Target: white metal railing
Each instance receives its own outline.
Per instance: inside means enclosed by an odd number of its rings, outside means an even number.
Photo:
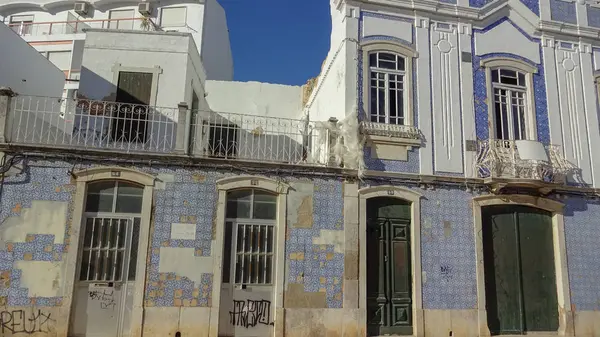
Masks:
[[[312,153],[329,153],[331,130],[319,127],[319,123],[302,120],[188,109],[184,107],[172,108],[79,99],[65,99],[30,96],[17,96],[12,98],[6,121],[5,142],[11,144],[86,150],[106,150],[129,153],[177,153],[191,156],[276,163],[317,165],[321,166],[332,165],[327,155],[317,156]]]
[[[538,180],[556,183],[564,183],[566,178],[570,175],[576,174],[577,168],[565,159],[558,145],[543,145],[540,143],[529,141],[489,139],[487,140],[479,140],[477,144],[476,172],[483,178],[512,178]],[[519,145],[528,149],[522,149],[519,153]],[[535,151],[530,151],[532,147]]]
[[[92,20],[63,21],[51,22],[24,22],[7,24],[13,31],[22,36],[40,36],[49,35],[70,34],[83,33],[85,29],[104,29],[127,30],[161,30],[161,28],[148,18],[129,18],[127,19],[114,19]]]
[[[64,99],[32,96],[18,96],[11,99],[11,105],[6,123],[7,142],[19,144],[27,144],[58,147],[114,150],[128,152],[149,152],[168,153],[174,151],[177,128],[178,109],[101,101]]]
[[[325,157],[312,156],[312,151],[320,151],[329,144],[323,134],[327,134],[331,131],[317,127],[317,123],[304,120],[288,119],[284,118],[204,111],[192,111],[190,134],[191,143],[193,147],[192,151],[195,155],[215,158],[248,160],[265,162],[295,164],[326,165],[330,164]]]

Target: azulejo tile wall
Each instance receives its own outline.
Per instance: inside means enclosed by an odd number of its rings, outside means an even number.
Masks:
[[[300,228],[288,225],[288,231],[286,237],[286,258],[288,265],[287,284],[302,284],[306,293],[325,293],[327,308],[342,308],[342,287],[344,271],[344,253],[336,251],[334,243],[315,243],[315,238],[321,237],[321,231],[338,231],[343,234],[343,201],[342,182],[338,180],[315,179],[310,183],[314,184],[312,193],[313,207],[311,211],[313,215],[312,225],[307,228]],[[298,205],[288,205],[288,207],[298,207]]]
[[[543,64],[536,64],[531,61],[516,55],[503,53],[493,53],[495,54],[477,55],[473,55],[472,63],[473,67],[474,101],[475,112],[476,132],[478,139],[489,139],[488,118],[489,120],[488,109],[487,86],[485,69],[480,66],[480,60],[495,57],[501,57],[518,59],[528,63],[536,67],[538,71],[533,76],[536,121],[537,125],[537,137],[539,141],[545,144],[549,143],[550,139],[549,125],[544,71]],[[531,41],[540,44],[540,40],[530,37],[526,33],[507,18],[504,18],[481,30],[474,29],[472,41],[472,50],[475,50],[475,33],[483,33],[492,29],[501,23],[507,21],[510,23],[526,37]],[[540,60],[543,59],[542,54],[542,50],[540,47]]]
[[[600,216],[600,201],[591,202],[581,198],[573,197],[563,201],[565,205],[564,213],[565,235],[571,296],[571,301],[575,306],[576,310],[587,310],[600,311],[600,265]]]
[[[441,187],[430,190],[416,190],[424,195],[421,204],[421,242],[423,281],[423,308],[428,309],[472,309],[476,307],[476,273],[475,244],[473,226],[472,199],[477,195],[466,191],[462,188]]]
[[[212,285],[212,269],[202,273],[201,282],[196,284],[188,278],[171,272],[159,272],[160,252],[160,247],[187,248],[193,248],[195,256],[210,256],[213,236],[213,222],[217,200],[216,181],[225,176],[216,172],[200,170],[172,169],[164,168],[151,173],[169,177],[173,180],[166,183],[164,189],[156,189],[154,195],[154,210],[152,227],[150,260],[145,306],[197,306],[206,307],[211,305]],[[171,239],[171,227],[173,223],[188,223],[196,225],[195,240],[189,240]]]
[[[40,233],[26,233],[24,240],[12,242],[0,237],[4,244],[0,248],[0,305],[15,306],[35,305],[40,306],[60,306],[63,300],[62,296],[46,297],[40,297],[33,294],[26,288],[21,285],[22,271],[15,268],[15,264],[24,261],[45,261],[58,262],[63,261],[70,249],[68,236],[70,228],[70,215],[72,208],[72,202],[75,186],[70,183],[70,176],[68,172],[70,166],[62,162],[40,161],[28,161],[24,171],[19,175],[6,177],[1,189],[0,226],[5,225],[9,218],[21,217],[26,210],[31,209],[33,200],[43,200],[61,202],[67,205],[64,216],[66,220],[64,224],[56,224],[65,228],[61,241],[57,242],[55,235]],[[0,227],[0,233],[7,229]]]

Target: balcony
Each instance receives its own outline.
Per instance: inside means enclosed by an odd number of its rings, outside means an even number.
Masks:
[[[130,19],[115,19],[93,20],[62,21],[50,22],[27,23],[27,22],[7,24],[12,30],[21,36],[26,37],[36,37],[52,35],[74,34],[83,33],[85,29],[101,29],[157,31],[161,30],[160,26],[156,25],[150,18],[132,18]]]
[[[8,109],[4,123],[4,145],[29,148],[34,151],[65,150],[71,152],[108,152],[118,154],[164,157],[168,155],[176,157],[207,158],[282,164],[318,166],[336,166],[329,151],[333,133],[324,123],[298,119],[291,119],[188,109],[184,104],[176,108],[160,107],[101,101],[63,99],[28,96],[3,96],[0,91],[0,109],[3,99],[8,102]]]
[[[564,184],[567,178],[573,177],[577,172],[577,168],[564,158],[559,146],[553,145],[545,145],[539,142],[524,140],[510,140],[491,139],[487,140],[479,140],[477,144],[476,171],[480,177],[490,180],[520,181],[524,184],[546,183],[551,184]]]

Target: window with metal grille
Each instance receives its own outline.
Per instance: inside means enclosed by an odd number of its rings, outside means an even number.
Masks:
[[[527,139],[527,118],[526,114],[527,108],[527,86],[525,73],[513,70],[500,68],[491,70],[492,84],[494,99],[494,111],[496,139],[518,140]]]
[[[138,217],[131,219],[122,218],[88,217],[85,224],[85,231],[81,264],[80,271],[80,281],[102,281],[117,282],[127,280],[135,280],[137,259],[137,252],[140,224],[140,218]],[[129,252],[129,258],[126,257]]]
[[[227,201],[225,231],[225,241],[223,277],[223,282],[233,282],[237,284],[244,284],[267,285],[272,284],[273,271],[275,223],[277,204],[277,198],[274,194],[258,190],[238,190],[229,192]],[[233,281],[230,277],[233,272]]]
[[[79,277],[81,281],[101,281],[116,282],[135,279],[136,271],[138,245],[141,219],[138,215],[141,213],[143,193],[143,187],[138,185],[126,182],[109,180],[90,183],[87,188],[83,244]]]
[[[406,117],[406,75],[406,61],[404,57],[393,53],[385,52],[373,52],[369,54],[369,77],[370,83],[369,87],[370,117],[371,122],[405,125],[409,121]]]
[[[237,225],[235,256],[235,284],[271,284],[272,280],[274,225],[243,224],[239,223]]]

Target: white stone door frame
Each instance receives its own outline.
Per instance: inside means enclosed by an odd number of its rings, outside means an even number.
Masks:
[[[144,299],[148,251],[150,235],[150,224],[154,183],[156,178],[152,175],[129,168],[119,167],[98,167],[78,171],[73,173],[76,181],[76,190],[69,237],[69,250],[66,258],[64,298],[60,316],[66,324],[58,325],[57,336],[67,336],[70,323],[76,273],[78,266],[78,258],[82,243],[81,237],[83,233],[81,229],[87,192],[87,184],[94,181],[105,180],[116,181],[114,180],[126,181],[144,186],[143,193],[138,251],[136,271],[136,279],[134,283],[134,293],[131,316],[130,337],[141,337],[143,320],[143,303]]]
[[[359,245],[359,308],[362,312],[363,323],[361,321],[362,326],[366,329],[366,293],[367,287],[366,283],[367,261],[366,255],[367,205],[367,200],[371,198],[380,197],[395,198],[407,201],[411,203],[411,243],[412,271],[412,294],[413,336],[420,337],[424,335],[424,318],[422,298],[422,276],[421,253],[421,208],[420,201],[423,195],[415,191],[402,187],[387,185],[379,185],[381,186],[367,187],[358,190],[359,202],[359,242],[363,243]]]
[[[481,212],[483,207],[497,205],[526,206],[544,210],[552,213],[553,238],[557,293],[559,320],[558,336],[574,336],[574,318],[571,305],[564,226],[564,216],[563,212],[564,204],[554,200],[526,195],[488,195],[473,198],[473,207],[476,262],[478,323],[480,336],[490,336],[487,318],[485,290],[484,261],[483,245],[482,222]],[[556,336],[558,332],[548,332],[548,335]],[[541,334],[536,332],[536,336]]]
[[[283,335],[285,322],[283,306],[284,277],[285,269],[285,239],[286,227],[287,197],[289,185],[283,182],[260,176],[234,176],[217,180],[216,185],[218,193],[218,198],[215,221],[215,236],[212,243],[211,256],[213,256],[213,272],[212,305],[210,309],[210,326],[209,337],[218,337],[219,317],[222,276],[222,264],[224,244],[224,228],[226,212],[227,192],[236,189],[257,189],[267,191],[277,195],[276,237],[275,276],[273,303],[274,301],[274,336]]]

